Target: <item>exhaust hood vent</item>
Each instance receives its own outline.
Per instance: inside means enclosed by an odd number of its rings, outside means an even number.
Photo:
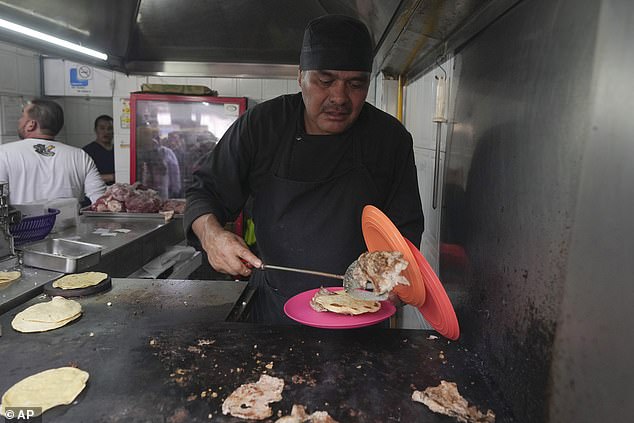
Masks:
[[[47,55],[70,59],[131,74],[147,74],[179,76],[210,76],[295,77],[304,27],[311,19],[326,14],[343,14],[358,18],[368,26],[375,42],[375,71],[395,75],[406,73],[419,62],[421,55],[429,55],[442,44],[444,40],[478,10],[488,3],[509,3],[505,0],[303,0],[299,3],[295,0],[186,0],[112,0],[101,2],[90,0],[0,0],[0,18],[108,54],[106,63],[0,29],[0,40],[23,46]]]

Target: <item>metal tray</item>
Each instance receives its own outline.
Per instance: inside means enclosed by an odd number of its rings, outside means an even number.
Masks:
[[[150,218],[154,218],[165,219],[165,216],[159,212],[155,213],[141,213],[119,212],[99,212],[91,211],[89,207],[80,210],[81,214],[85,216],[94,217],[126,218],[141,218],[145,219]],[[178,214],[174,213],[173,218],[182,218],[184,214]]]
[[[53,238],[55,239],[46,239],[42,241],[25,245],[21,248],[23,255],[23,261],[25,265],[66,273],[71,273],[83,271],[99,263],[103,246],[78,241]]]

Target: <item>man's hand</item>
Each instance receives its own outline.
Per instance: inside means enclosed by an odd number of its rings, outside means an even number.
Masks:
[[[114,183],[115,181],[115,174],[113,173],[109,174],[100,174],[101,179],[107,184],[108,183]]]
[[[233,232],[228,231],[223,228],[212,214],[209,214],[198,217],[192,224],[192,229],[201,242],[201,244],[207,255],[209,262],[216,271],[232,275],[250,276],[252,267],[258,268],[262,266],[262,261],[250,251],[243,239]]]

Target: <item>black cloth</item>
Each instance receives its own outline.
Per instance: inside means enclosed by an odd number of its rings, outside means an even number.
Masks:
[[[360,222],[360,212],[366,204],[374,204],[378,197],[368,170],[363,164],[361,158],[361,141],[351,130],[337,137],[323,136],[308,136],[302,133],[299,121],[296,134],[287,133],[280,139],[283,146],[276,158],[271,172],[265,177],[261,188],[254,199],[253,217],[256,222],[256,235],[261,251],[261,257],[265,263],[285,263],[290,267],[320,269],[341,274],[365,249],[360,225],[351,222]],[[290,320],[284,315],[283,306],[290,297],[304,291],[320,286],[342,285],[340,280],[281,272],[256,270],[249,283],[257,289],[251,310],[252,321],[274,323],[286,323]],[[294,153],[299,150],[305,153],[311,150],[301,147],[308,143],[317,145],[336,144],[343,153],[344,160],[333,160],[322,168],[311,167],[317,172],[314,179],[308,179],[307,169],[291,166],[300,156]],[[304,156],[306,165],[311,160],[311,156]],[[352,154],[352,162],[346,159],[350,150]],[[294,231],[287,228],[302,228]]]
[[[95,141],[93,141],[82,148],[93,160],[100,174],[111,174],[115,173],[114,164],[114,149],[108,150]]]
[[[189,241],[197,241],[191,230],[191,223],[202,214],[213,213],[222,224],[234,220],[249,195],[254,197],[253,215],[260,255],[265,263],[294,266],[342,274],[350,263],[365,249],[360,220],[363,207],[368,204],[375,205],[386,213],[404,235],[416,245],[420,243],[423,226],[423,218],[414,162],[411,136],[397,120],[366,103],[356,123],[345,133],[332,136],[307,136],[303,130],[303,105],[301,94],[283,96],[263,103],[248,111],[231,126],[216,148],[194,175],[193,185],[188,191],[184,223]],[[299,292],[322,285],[340,285],[341,281],[293,275],[272,271],[254,271],[250,282],[258,288],[253,308],[258,321],[284,322],[282,306],[289,297]]]

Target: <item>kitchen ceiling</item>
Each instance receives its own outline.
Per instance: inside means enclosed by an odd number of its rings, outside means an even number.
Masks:
[[[92,59],[0,29],[0,40],[23,46],[47,55],[75,60],[131,74],[156,74],[160,75],[286,77],[296,74],[304,26],[313,18],[326,14],[343,14],[356,17],[367,24],[375,42],[375,72],[382,71],[389,75],[406,74],[421,63],[421,57],[435,53],[444,40],[489,3],[510,2],[505,0],[336,0],[216,0],[0,0],[0,18],[29,27],[108,54],[107,62]]]

